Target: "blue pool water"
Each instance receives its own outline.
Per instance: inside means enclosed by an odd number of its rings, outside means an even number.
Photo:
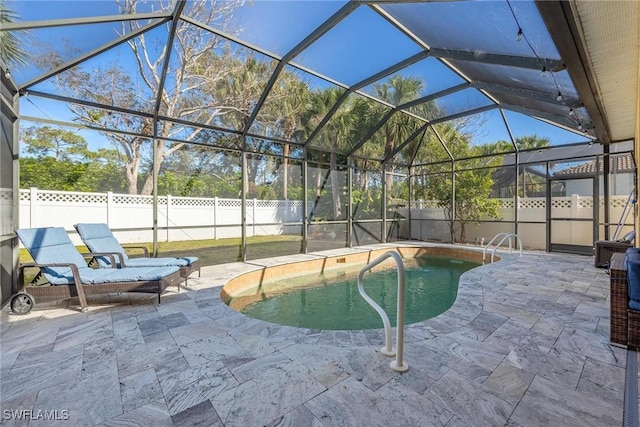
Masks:
[[[341,279],[328,280],[322,276],[309,276],[292,278],[277,283],[276,289],[293,289],[270,295],[262,295],[262,299],[242,307],[241,312],[251,317],[279,324],[313,329],[330,330],[347,330],[374,329],[383,327],[380,317],[364,300],[358,292],[356,279],[359,269],[343,272]],[[452,306],[456,299],[460,274],[480,264],[472,262],[447,258],[431,257],[404,259],[406,276],[405,305],[405,324],[416,323],[436,316],[444,312]],[[387,313],[393,326],[395,326],[397,309],[397,272],[394,268],[385,271],[365,274],[363,282],[366,291]]]

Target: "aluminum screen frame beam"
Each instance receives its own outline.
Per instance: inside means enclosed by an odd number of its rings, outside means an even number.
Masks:
[[[609,145],[612,141],[611,131],[607,123],[605,111],[596,86],[597,79],[593,70],[590,65],[589,56],[581,39],[578,27],[578,17],[573,14],[570,2],[551,0],[535,0],[536,6],[561,56],[564,60],[568,72],[590,116],[592,122],[595,127],[595,134],[599,142]]]

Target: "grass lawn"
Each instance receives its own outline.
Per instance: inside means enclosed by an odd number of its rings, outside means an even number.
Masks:
[[[163,242],[158,242],[158,256],[176,257],[183,256],[198,256],[203,266],[219,264],[242,261],[241,244],[241,238],[231,238],[229,239],[217,239]],[[257,259],[302,253],[302,237],[295,235],[276,235],[272,236],[247,237],[247,259]],[[331,249],[342,247],[339,242],[330,239],[324,240],[313,239],[313,250]],[[34,262],[25,249],[20,249],[20,263]],[[152,243],[143,244],[136,243],[135,246],[146,246],[151,253]],[[80,252],[85,253],[90,251],[82,245],[77,247]],[[134,250],[128,253],[133,256],[137,256],[143,252]]]
[[[229,239],[218,239],[183,241],[167,242],[158,242],[158,257],[198,256],[203,266],[242,261],[241,244],[241,238],[233,238]],[[302,237],[295,235],[275,235],[271,236],[247,237],[247,260],[250,260],[303,253],[302,242]],[[310,239],[310,251],[317,251],[345,247],[345,243],[338,239],[328,237]],[[19,260],[21,264],[34,262],[26,249],[19,249]],[[38,269],[34,268],[27,268],[24,272],[24,283],[28,283],[36,276]],[[142,254],[142,250],[133,250],[128,254],[133,257]],[[82,253],[90,252],[86,246],[82,245],[76,248]],[[146,246],[151,253],[151,243],[143,244],[137,243],[130,246]]]

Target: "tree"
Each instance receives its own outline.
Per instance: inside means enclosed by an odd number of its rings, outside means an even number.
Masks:
[[[457,221],[459,228],[459,233],[458,242],[466,242],[466,225],[470,223],[479,222],[485,215],[496,219],[500,219],[499,211],[500,203],[497,199],[490,198],[490,192],[493,185],[493,179],[486,169],[475,169],[462,171],[455,174],[455,200],[452,213],[451,202],[445,207],[452,236],[454,235],[454,226]]]
[[[540,173],[539,168],[534,165],[524,167],[521,172],[522,176],[522,188],[518,190],[518,194],[525,197],[529,194],[534,196],[546,193],[546,176]],[[550,137],[541,137],[535,134],[516,138],[516,144],[520,150],[539,149],[547,147],[551,145]]]
[[[466,242],[466,224],[478,222],[485,216],[499,219],[499,201],[489,197],[493,182],[491,174],[485,169],[476,169],[482,165],[482,158],[466,160],[464,170],[459,170],[454,173],[455,179],[455,191],[452,191],[452,174],[443,174],[435,179],[430,180],[427,193],[444,211],[450,231],[453,242]],[[447,146],[454,158],[463,159],[476,156],[482,152],[482,147],[472,147],[468,136],[460,133],[454,124],[448,122],[437,125],[439,134],[447,142]],[[456,224],[459,228],[459,234],[456,238]]]
[[[530,135],[526,135],[515,138],[515,144],[519,151],[544,148],[548,147],[550,144],[550,139],[547,137],[541,137],[535,134]],[[494,143],[488,143],[480,146],[481,154],[489,154],[509,152],[515,151],[513,145],[510,141],[501,140]]]
[[[85,192],[102,192],[111,191],[120,193],[124,191],[125,185],[122,173],[114,163],[104,163],[92,161],[57,160],[53,157],[47,156],[40,158],[23,156],[19,158],[20,166],[20,188],[26,188],[35,187],[40,189],[49,190]]]
[[[233,198],[237,197],[241,190],[241,171],[238,157],[230,156],[223,152],[199,145],[189,145],[178,151],[164,162],[158,178],[158,191],[159,195],[171,194],[186,197],[228,197]]]
[[[114,161],[117,153],[113,150],[101,149],[94,151],[89,150],[85,138],[75,132],[62,128],[55,128],[48,126],[33,126],[21,131],[21,144],[24,154],[20,158],[20,186],[24,188],[33,187],[50,190],[95,192],[108,191],[116,191],[121,192],[124,188],[124,181],[118,163]]]
[[[47,157],[42,158],[26,157],[20,158],[20,186],[24,188],[34,187],[47,190],[68,191],[74,191],[79,190],[76,184],[86,172],[86,164],[74,162],[69,160],[59,161],[52,157]]]
[[[376,94],[380,99],[395,106],[403,104],[419,97],[425,86],[421,80],[412,77],[394,76],[386,82],[374,86]],[[397,146],[408,138],[411,133],[417,129],[419,122],[415,121],[411,116],[401,113],[396,113],[383,125],[384,145],[384,159],[389,158]]]
[[[362,141],[380,121],[387,111],[381,103],[362,97],[356,97],[352,102],[348,111],[349,117],[348,124],[349,128],[345,133],[345,140],[349,142],[347,151],[353,151],[352,145],[362,144],[357,150],[357,154],[368,159],[355,157],[351,160],[354,166],[352,201],[354,205],[352,214],[357,218],[380,218],[382,205],[382,175],[381,170],[385,141],[383,129],[376,132],[366,141]]]
[[[17,67],[28,63],[29,56],[23,46],[27,45],[26,40],[29,34],[27,31],[21,30],[22,31],[0,32],[0,62],[4,63],[7,67]],[[9,7],[7,0],[0,0],[0,25],[8,23],[12,23],[18,20],[17,14]]]
[[[225,127],[238,130],[243,130],[249,125],[249,121],[254,110],[256,100],[259,99],[265,87],[275,68],[274,64],[258,58],[252,54],[248,55],[241,50],[237,50],[233,55],[229,55],[225,61],[229,70],[228,76],[218,81],[213,89],[215,98],[222,101],[229,106],[227,111],[220,115],[219,119]],[[256,181],[259,173],[261,163],[265,156],[261,153],[264,146],[270,143],[258,138],[246,138],[245,143],[248,151],[247,158],[248,159],[245,170],[247,178],[243,191],[248,197],[257,196],[257,185]]]
[[[381,135],[383,139],[385,166],[386,174],[384,183],[388,200],[394,196],[394,173],[396,169],[396,165],[392,156],[395,150],[403,143],[425,123],[403,112],[397,112],[381,127]],[[396,106],[401,105],[419,98],[423,93],[426,86],[425,82],[417,78],[397,75],[391,77],[388,81],[374,85],[375,94],[382,100]],[[432,100],[412,107],[412,112],[421,117],[431,119],[437,114],[438,109]],[[414,149],[415,140],[410,142],[409,148]],[[408,163],[413,159],[403,159]]]
[[[341,197],[341,185],[338,175],[338,156],[337,152],[346,151],[345,142],[349,136],[350,126],[350,121],[353,117],[352,112],[352,106],[348,103],[343,103],[316,137],[320,140],[312,142],[323,145],[332,150],[327,154],[329,158],[329,169],[326,174],[320,166],[315,172],[315,203],[311,213],[317,215],[316,209],[324,188],[329,180],[332,197],[332,211],[329,215],[334,219],[341,219],[343,215]],[[305,113],[302,118],[302,124],[309,129],[314,129],[328,113],[342,95],[343,90],[335,87],[313,91],[309,94],[309,101]],[[318,161],[323,160],[318,157]]]
[[[516,183],[515,174],[512,168],[495,170],[493,174],[494,184],[494,193],[496,197],[513,197],[516,193]],[[536,194],[544,190],[546,182],[546,177],[542,176],[537,172],[535,167],[525,166],[518,173],[521,177],[522,187],[517,190],[521,196],[532,192]],[[550,145],[550,139],[533,134],[519,137],[515,139],[516,146],[521,150],[541,149]],[[513,143],[502,140],[492,144],[487,144],[482,147],[483,153],[505,152],[513,149]],[[494,147],[495,151],[491,151]]]
[[[158,48],[152,32],[141,34],[127,42],[130,56],[124,59],[117,55],[108,56],[110,62],[89,71],[79,65],[56,75],[55,82],[60,92],[74,98],[83,99],[108,106],[150,113],[159,96],[160,102],[160,114],[167,117],[208,125],[213,124],[223,115],[235,110],[235,105],[228,105],[229,99],[216,99],[214,87],[227,78],[233,70],[228,67],[229,49],[225,50],[226,42],[208,31],[181,21],[176,30],[174,46]],[[144,157],[152,151],[153,121],[149,116],[123,114],[78,104],[70,104],[69,108],[78,122],[103,129],[106,136],[119,151],[128,193],[150,194],[152,190],[152,174],[148,173],[140,184]],[[194,141],[205,128],[182,125],[173,121],[164,120],[159,122],[156,131],[158,144],[153,161],[158,168],[173,153],[184,148],[185,143],[168,143],[164,141],[178,135],[186,142]],[[194,0],[188,3],[191,18],[204,23],[218,21],[224,27],[232,12],[243,0],[223,1]],[[70,50],[67,58],[52,49],[48,53],[39,57],[39,65],[45,69],[52,69],[68,61],[76,52]],[[122,25],[122,34],[140,30],[147,23],[137,20],[125,20]],[[138,0],[117,0],[122,14],[135,13]],[[170,53],[173,53],[168,64],[167,76],[161,89],[163,69]],[[171,7],[174,2],[166,2],[165,7]],[[124,132],[109,132],[113,128]]]
[[[259,126],[263,127],[265,136],[273,135],[288,141],[299,141],[306,135],[302,127],[301,118],[306,108],[310,93],[308,84],[295,74],[285,69],[271,91],[256,120]],[[291,146],[285,143],[283,147],[283,156],[281,162],[276,162],[275,166],[283,168],[281,180],[282,190],[279,196],[285,199],[289,198],[289,187],[292,183],[289,168],[289,158]]]
[[[90,155],[87,143],[85,139],[75,132],[63,129],[53,128],[49,126],[33,126],[26,129],[21,135],[25,153],[40,158],[47,156],[52,156],[56,161],[78,160],[87,159]]]
[[[542,137],[535,134],[530,135],[526,135],[519,137],[515,138],[516,145],[519,150],[523,150],[545,148],[550,146],[551,142],[549,137]]]

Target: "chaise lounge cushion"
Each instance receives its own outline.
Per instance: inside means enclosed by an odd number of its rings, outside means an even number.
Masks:
[[[101,223],[79,223],[74,226],[91,252],[114,253],[121,253],[127,267],[148,267],[177,266],[182,267],[191,265],[198,261],[198,257],[181,257],[175,258],[171,257],[155,258],[144,257],[140,258],[129,258],[123,248],[114,236],[107,224]],[[96,259],[101,266],[106,267],[111,266],[108,257],[96,257]]]
[[[126,262],[126,267],[149,266],[187,266],[192,264],[199,259],[196,257],[182,257],[172,258],[166,257],[164,258],[130,258]]]
[[[24,246],[28,248],[34,259],[39,264],[51,264],[58,263],[75,264],[79,270],[85,269],[89,269],[85,260],[72,243],[64,229],[60,227],[53,227],[49,228],[43,228],[21,229],[16,231]],[[63,277],[72,276],[71,268],[67,267],[48,267],[43,269],[45,276],[50,283],[57,284],[56,277]]]
[[[123,282],[144,281],[152,281],[161,280],[165,277],[180,270],[177,266],[170,267],[140,267],[120,269],[114,268],[97,269],[87,268],[79,272],[82,283],[87,284],[99,284]],[[55,278],[55,284],[70,284],[74,283],[73,275],[69,274],[68,276],[58,275]]]
[[[60,227],[21,229],[16,231],[20,239],[38,264],[50,264],[57,263],[74,264],[78,267],[78,271],[82,284],[92,284],[159,280],[179,270],[178,266],[156,267],[141,267],[121,269],[112,268],[94,269],[88,267],[85,260],[71,241],[64,228]],[[66,285],[75,283],[71,267],[46,267],[42,269],[48,282],[53,285]]]
[[[640,248],[629,248],[626,252],[625,262],[627,270],[629,304],[629,308],[636,310],[640,310]]]
[[[124,249],[113,235],[111,231],[107,225],[101,223],[89,224],[80,223],[75,225],[76,230],[77,230],[86,246],[93,252],[114,253],[118,253],[122,254],[126,264],[129,259]],[[96,259],[102,267],[110,266],[109,258],[105,257],[96,257]]]

